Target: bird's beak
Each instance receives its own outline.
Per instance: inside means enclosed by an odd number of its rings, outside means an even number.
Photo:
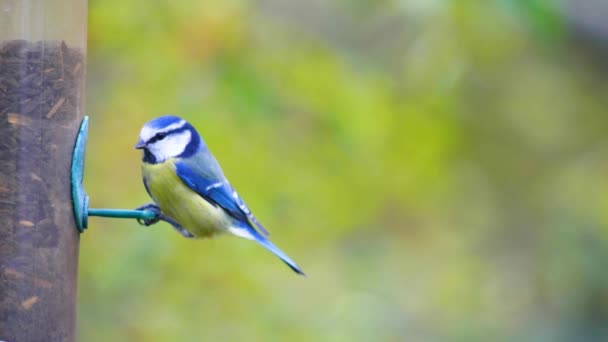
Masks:
[[[146,145],[144,141],[140,139],[135,145],[134,148],[137,149],[141,149],[145,148]]]

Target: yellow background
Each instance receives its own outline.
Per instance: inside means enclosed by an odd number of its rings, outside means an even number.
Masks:
[[[602,52],[572,33],[565,11],[543,0],[531,1],[197,1],[91,0],[89,15],[87,110],[91,117],[85,181],[93,207],[133,208],[150,201],[140,181],[140,152],[133,149],[143,122],[169,112],[193,122],[217,158],[229,179],[271,234],[271,239],[307,271],[308,279],[297,276],[273,256],[251,242],[231,237],[196,242],[183,238],[164,223],[146,229],[134,221],[91,218],[81,241],[78,300],[79,341],[432,341],[579,340],[606,337],[608,314],[608,117],[607,61]]]

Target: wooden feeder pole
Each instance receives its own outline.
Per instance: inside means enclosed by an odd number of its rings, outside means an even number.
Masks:
[[[40,0],[24,1],[0,0],[0,112],[0,341],[14,342],[41,341],[75,341],[77,276],[79,240],[72,207],[70,179],[70,166],[75,139],[83,114],[84,98],[87,8],[87,0]]]

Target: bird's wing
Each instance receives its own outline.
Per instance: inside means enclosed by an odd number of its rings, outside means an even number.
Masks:
[[[224,209],[229,215],[255,229],[264,236],[268,236],[268,232],[264,228],[255,218],[247,206],[237,193],[223,176],[214,159],[212,164],[196,163],[181,161],[175,163],[177,175],[185,184],[199,195],[211,203]]]

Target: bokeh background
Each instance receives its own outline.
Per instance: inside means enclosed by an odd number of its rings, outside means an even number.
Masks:
[[[608,341],[608,20],[608,4],[604,1],[491,0],[485,1],[410,0],[306,1],[198,1],[90,0],[87,111],[91,116],[86,185],[94,206],[133,208],[149,201],[140,180],[140,154],[132,148],[143,122],[168,112],[182,116],[197,126],[234,186],[271,233],[272,240],[296,260],[310,276],[302,279],[257,245],[231,236],[202,241],[185,240],[164,223],[146,229],[131,221],[93,218],[81,241],[78,304],[78,333],[80,341]]]

